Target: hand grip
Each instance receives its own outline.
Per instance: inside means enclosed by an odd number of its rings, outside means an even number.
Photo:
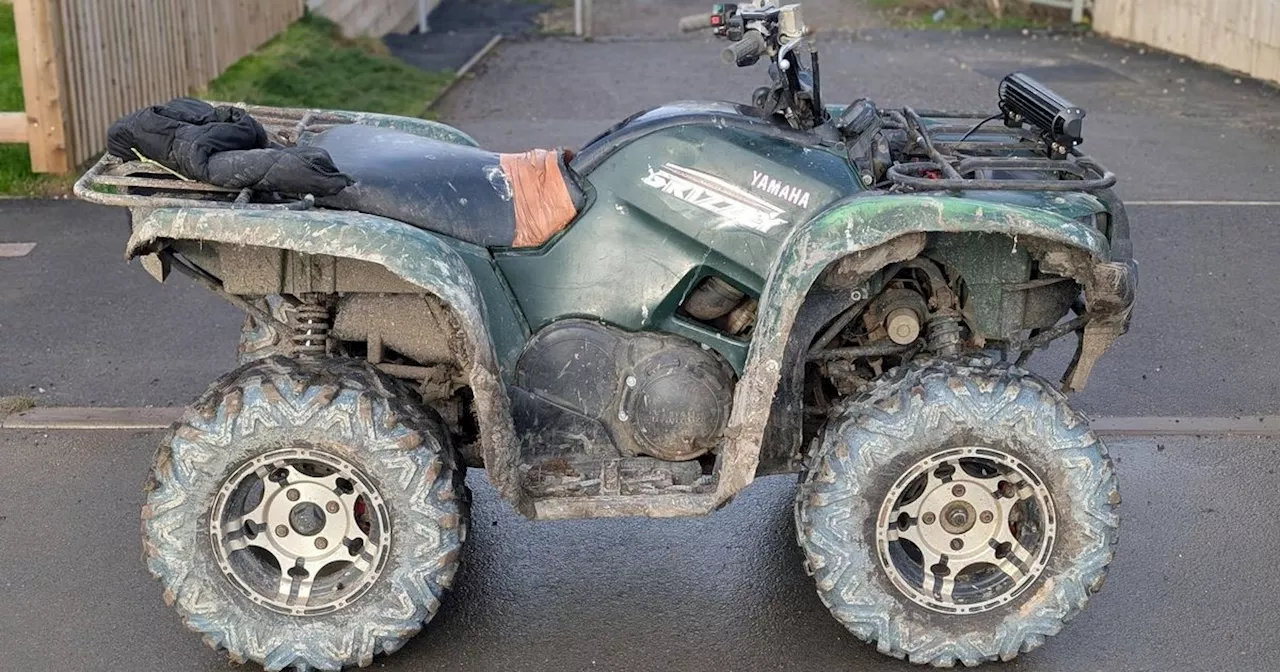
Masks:
[[[683,17],[679,21],[679,30],[682,32],[692,32],[713,27],[711,21],[711,17],[708,13]]]
[[[742,39],[725,48],[722,53],[722,59],[726,63],[741,66],[748,66],[753,64],[763,55],[767,53],[767,44],[760,32],[755,30],[749,30],[744,35]]]

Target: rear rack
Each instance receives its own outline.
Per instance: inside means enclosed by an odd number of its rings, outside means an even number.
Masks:
[[[887,179],[899,188],[912,191],[963,190],[1030,191],[1097,191],[1115,186],[1116,175],[1091,158],[1074,149],[1061,158],[1047,158],[1053,154],[1041,135],[1030,129],[999,124],[984,128],[989,122],[999,120],[1002,115],[986,116],[979,114],[935,112],[923,113],[936,123],[930,124],[911,107],[902,111],[890,110],[882,112],[885,126],[906,131],[909,147],[926,155],[929,159],[895,164],[887,169]],[[995,177],[1000,172],[1040,174],[1045,177]]]
[[[314,197],[309,194],[300,197],[256,192],[249,189],[229,189],[185,178],[152,161],[132,160],[128,161],[106,154],[77,181],[74,190],[76,196],[84,200],[105,205],[136,208],[179,207],[224,208],[267,210],[305,210],[314,207]],[[272,141],[283,146],[305,144],[311,136],[340,125],[357,124],[389,128],[460,144],[475,146],[475,141],[470,136],[446,125],[426,120],[371,113],[243,105],[238,105],[263,125]]]
[[[314,206],[314,199],[309,193],[300,199],[281,198],[277,195],[255,193],[247,188],[239,190],[224,188],[179,177],[154,162],[132,161],[127,162],[107,153],[77,181],[73,191],[78,198],[98,204],[134,208],[185,207],[253,209],[258,210],[306,210]]]

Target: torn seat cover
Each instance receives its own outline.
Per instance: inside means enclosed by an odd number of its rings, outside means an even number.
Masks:
[[[357,211],[399,220],[417,227],[485,247],[532,247],[540,245],[568,225],[584,204],[585,196],[569,166],[564,151],[536,150],[520,154],[500,154],[389,129],[345,124],[311,137],[308,144],[327,150],[337,166],[357,182],[334,196],[316,200],[321,206]]]

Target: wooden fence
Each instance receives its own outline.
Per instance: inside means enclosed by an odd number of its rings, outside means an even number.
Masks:
[[[1101,33],[1124,40],[1140,43],[1247,74],[1257,78],[1280,82],[1280,0],[1095,0],[1094,27]]]
[[[136,108],[190,92],[208,84],[239,58],[249,53],[304,15],[304,0],[14,0],[26,113],[0,113],[0,142],[26,142],[30,147],[35,172],[68,172],[93,157],[105,147],[107,128],[112,121]]]

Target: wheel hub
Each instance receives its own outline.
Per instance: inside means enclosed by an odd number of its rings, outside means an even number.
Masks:
[[[363,594],[381,574],[391,539],[390,519],[385,505],[370,480],[344,459],[320,450],[290,449],[265,454],[243,464],[227,478],[216,499],[210,519],[210,534],[220,567],[230,582],[255,602],[274,610],[295,615],[327,614],[345,606]]]
[[[305,502],[295,505],[289,513],[290,526],[297,532],[305,536],[312,536],[320,532],[325,526],[325,514],[319,506],[312,502]]]
[[[972,505],[962,500],[956,500],[946,505],[940,518],[944,529],[951,534],[961,535],[973,528],[977,515]]]
[[[917,604],[946,613],[980,613],[1011,601],[1034,583],[1046,566],[1056,530],[1052,500],[1042,480],[1020,459],[1002,451],[978,446],[943,450],[917,462],[905,471],[884,499],[877,521],[877,551],[884,569],[897,589]]]

